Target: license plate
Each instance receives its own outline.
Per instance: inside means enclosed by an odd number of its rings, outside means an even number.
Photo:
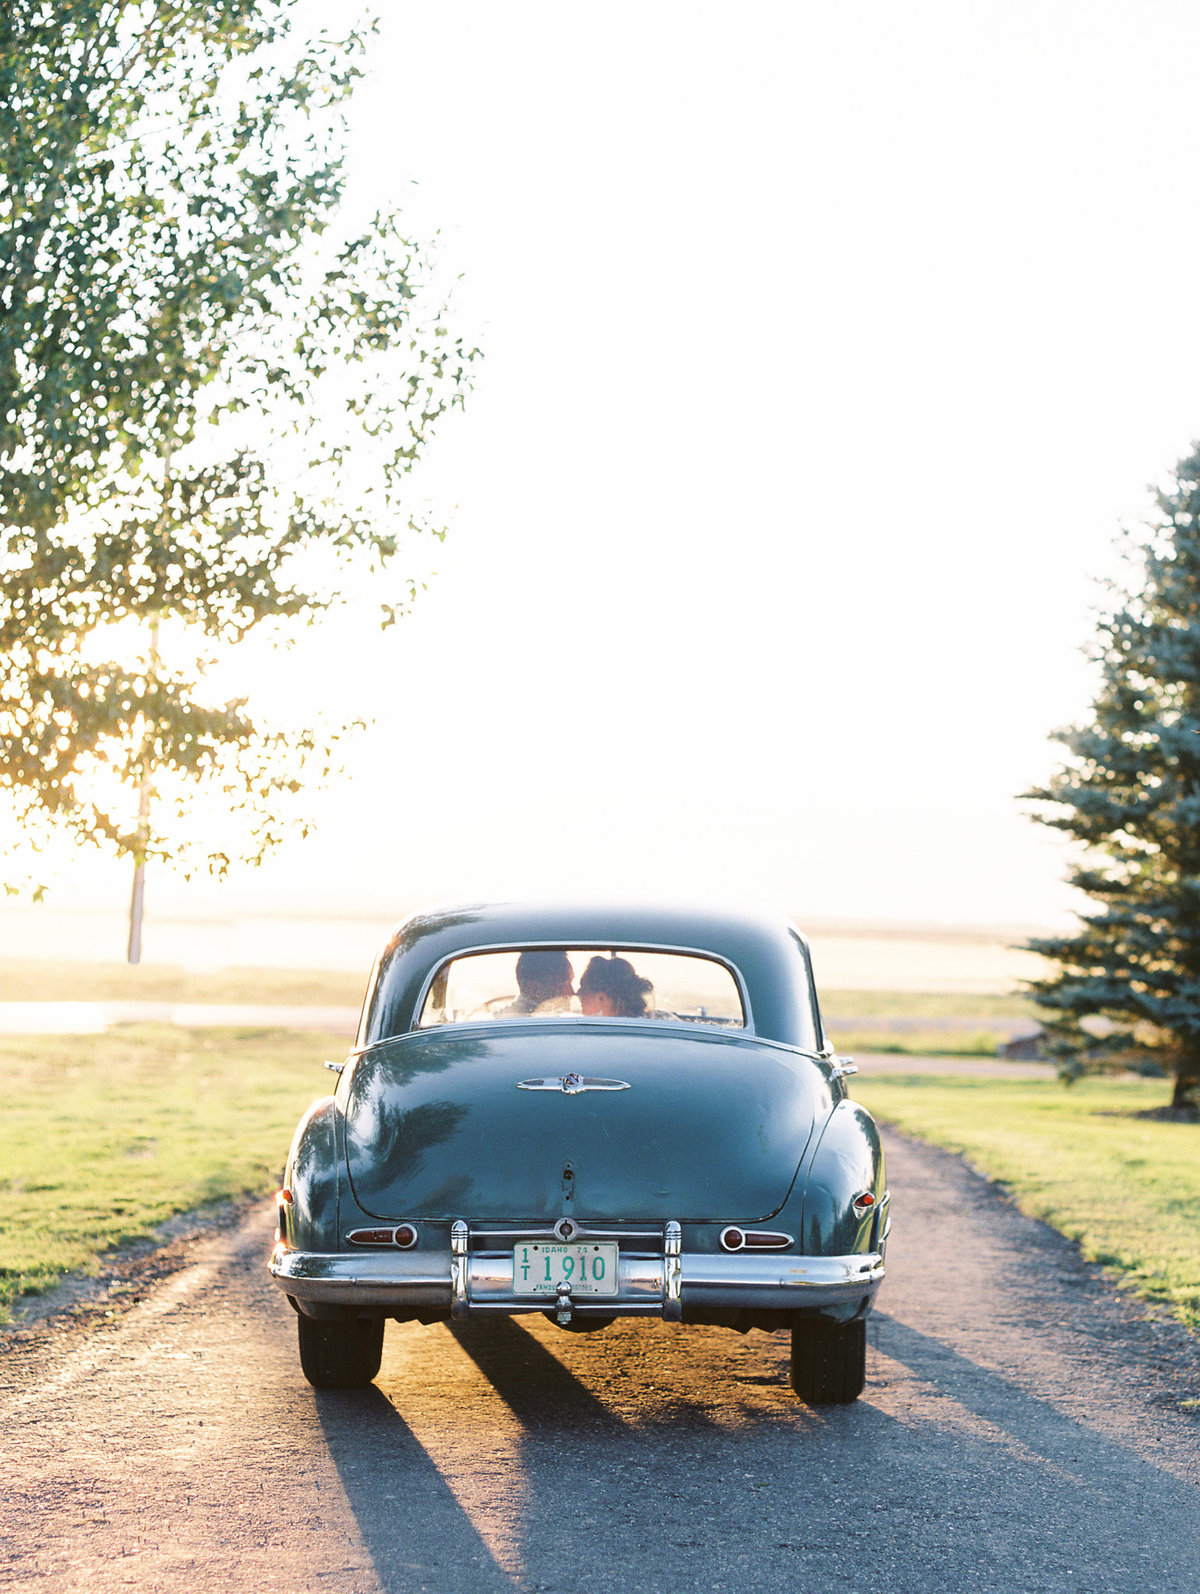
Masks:
[[[528,1242],[515,1245],[513,1273],[515,1294],[557,1294],[559,1284],[563,1282],[570,1284],[572,1296],[593,1295],[615,1295],[618,1291],[618,1245],[614,1242],[582,1242],[566,1243]]]

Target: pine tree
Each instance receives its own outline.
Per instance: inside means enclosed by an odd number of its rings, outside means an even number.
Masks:
[[[1034,940],[1030,947],[1058,963],[1058,970],[1031,987],[1046,1013],[1052,1046],[1068,1078],[1118,1056],[1157,1061],[1174,1075],[1173,1107],[1200,1112],[1200,445],[1195,445],[1157,499],[1158,513],[1133,549],[1141,578],[1136,590],[1125,591],[1101,623],[1094,653],[1102,679],[1088,723],[1055,734],[1071,756],[1044,787],[1025,795],[1051,806],[1038,813],[1041,821],[1065,832],[1087,849],[1069,881],[1096,903],[1077,935]]]

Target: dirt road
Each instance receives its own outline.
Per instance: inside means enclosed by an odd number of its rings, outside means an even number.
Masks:
[[[0,1362],[3,1490],[0,1584],[40,1590],[308,1590],[551,1594],[809,1591],[1190,1594],[1200,1587],[1200,1410],[1200,1347],[1174,1325],[1151,1322],[1052,1233],[1022,1218],[952,1158],[888,1138],[896,1231],[872,1332],[867,1393],[855,1407],[812,1412],[787,1392],[784,1337],[620,1323],[593,1337],[566,1335],[540,1320],[426,1328],[390,1326],[378,1386],[362,1394],[315,1393],[302,1382],[295,1356],[293,1317],[262,1269],[269,1213],[202,1244],[190,1266],[150,1288],[141,1303],[94,1326],[11,1340]]]

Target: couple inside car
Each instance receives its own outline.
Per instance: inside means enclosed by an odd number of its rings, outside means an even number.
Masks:
[[[520,954],[515,965],[519,996],[495,1016],[511,1017],[580,1012],[585,1016],[636,1018],[649,1016],[654,989],[651,981],[638,975],[629,961],[615,955],[591,957],[575,989],[573,966],[566,952],[554,950],[528,950]]]

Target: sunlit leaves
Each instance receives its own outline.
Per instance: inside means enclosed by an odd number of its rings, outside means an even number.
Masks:
[[[393,214],[381,214],[356,238],[338,238],[336,221],[343,180],[339,108],[362,69],[363,32],[294,39],[291,0],[10,0],[0,12],[0,518],[4,530],[0,778],[32,826],[45,818],[139,856],[183,854],[188,787],[214,784],[245,817],[246,855],[256,857],[279,838],[279,816],[304,774],[327,766],[335,741],[325,731],[264,726],[248,704],[209,701],[204,664],[257,629],[307,621],[338,600],[344,573],[361,563],[384,573],[378,621],[390,625],[413,598],[414,582],[389,570],[422,522],[408,500],[407,477],[445,411],[463,401],[474,353],[450,332],[427,285],[427,263]],[[154,783],[155,829],[138,828],[136,793]],[[170,663],[144,645],[147,626],[173,640]]]

